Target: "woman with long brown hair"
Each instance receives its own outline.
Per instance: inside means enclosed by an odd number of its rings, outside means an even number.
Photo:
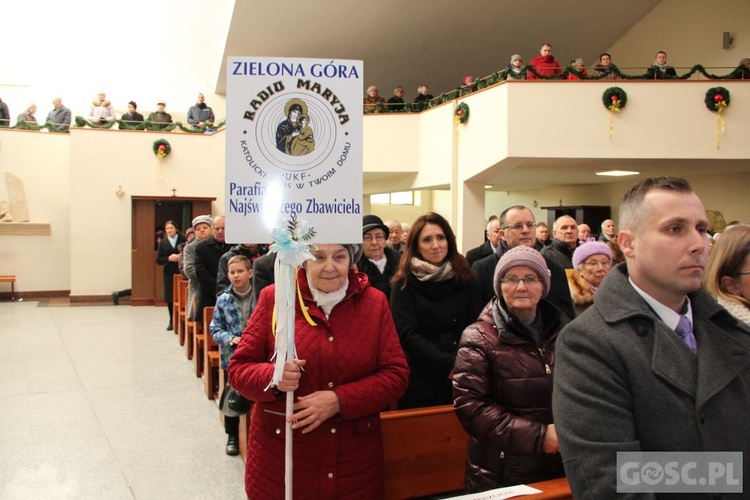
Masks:
[[[738,319],[750,327],[750,225],[742,224],[733,227],[725,232],[714,246],[710,256],[705,278],[705,285],[709,293],[715,297],[722,306]]]
[[[413,408],[438,405],[452,404],[452,371],[460,337],[464,328],[476,320],[482,307],[478,285],[465,257],[458,252],[455,235],[446,219],[435,213],[429,213],[420,217],[413,223],[397,273],[393,278],[390,303],[395,324],[411,370],[407,392],[399,402],[399,408]]]

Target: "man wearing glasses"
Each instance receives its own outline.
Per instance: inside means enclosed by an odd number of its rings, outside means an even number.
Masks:
[[[398,267],[400,256],[396,251],[386,246],[390,233],[389,228],[383,222],[381,218],[375,215],[365,215],[363,219],[363,254],[357,265],[358,271],[367,274],[371,286],[381,291],[390,299],[390,282]]]
[[[534,248],[536,241],[536,222],[533,214],[526,206],[516,205],[506,209],[499,215],[500,233],[501,239],[505,242],[505,246],[498,244],[498,251],[491,255],[477,261],[472,265],[472,270],[478,275],[483,303],[489,302],[494,295],[494,273],[496,265],[503,253],[509,249],[522,245]],[[558,307],[568,318],[574,318],[574,310],[565,272],[562,268],[550,259],[542,254],[551,274],[551,283],[549,293],[545,299]]]

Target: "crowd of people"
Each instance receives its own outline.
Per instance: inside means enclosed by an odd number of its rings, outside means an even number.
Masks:
[[[603,52],[589,74],[582,57],[573,58],[564,69],[552,53],[553,49],[551,43],[543,43],[538,54],[525,65],[521,54],[513,54],[508,65],[494,74],[480,80],[471,75],[461,78],[461,84],[455,88],[446,91],[442,96],[451,99],[466,95],[479,89],[481,80],[483,87],[509,80],[565,79],[569,80],[598,79],[619,79],[625,77],[613,62],[611,54]],[[386,99],[380,96],[378,86],[369,86],[363,100],[364,112],[371,113],[420,111],[435,99],[427,85],[422,84],[418,86],[416,95],[410,104],[404,101],[404,87],[399,85],[394,89],[392,97]],[[643,74],[626,77],[656,80],[678,78],[675,68],[667,63],[667,52],[660,50],[654,54],[654,60]],[[733,79],[750,79],[750,58],[743,58],[735,69],[726,76]]]
[[[245,487],[250,498],[279,498],[284,490],[284,425],[293,423],[295,494],[326,498],[382,498],[383,454],[379,412],[451,404],[469,437],[465,481],[468,493],[566,476],[575,497],[610,498],[616,493],[615,452],[642,449],[666,451],[739,451],[750,448],[750,426],[732,417],[750,404],[748,360],[750,356],[750,226],[736,223],[712,238],[700,198],[683,178],[650,178],[628,190],[620,207],[619,232],[610,218],[593,227],[564,214],[550,228],[536,221],[529,207],[511,205],[487,223],[485,243],[461,255],[450,223],[438,213],[423,214],[410,225],[369,214],[363,217],[362,244],[311,244],[312,257],[297,270],[298,291],[295,295],[296,358],[286,364],[280,382],[271,387],[274,349],[275,293],[273,266],[276,255],[264,245],[225,243],[223,217],[197,216],[183,239],[173,221],[167,222],[157,261],[164,265],[165,295],[173,274],[182,271],[191,283],[189,316],[198,317],[203,306],[216,305],[210,332],[221,348],[221,364],[232,387],[252,402]],[[238,419],[225,417],[228,455],[238,454]],[[296,396],[292,417],[285,417],[285,393]],[[677,378],[676,366],[688,376]]]
[[[150,130],[170,131],[173,121],[171,114],[166,112],[166,101],[160,101],[156,102],[156,111],[151,112],[146,119],[138,110],[138,104],[132,100],[127,103],[127,111],[118,118],[110,100],[107,99],[105,92],[99,92],[91,104],[84,117],[87,124],[100,127],[118,124],[120,129],[142,129],[146,127]],[[72,121],[72,111],[63,105],[61,98],[57,97],[52,100],[53,109],[47,114],[46,121],[39,121],[36,116],[37,108],[33,103],[27,106],[18,116],[14,125],[10,112],[8,104],[0,99],[0,127],[6,127],[15,126],[21,128],[37,127],[47,124],[55,131],[65,132],[70,129]],[[193,130],[202,130],[213,125],[216,119],[212,108],[207,105],[203,94],[199,93],[195,104],[187,110],[187,124]]]

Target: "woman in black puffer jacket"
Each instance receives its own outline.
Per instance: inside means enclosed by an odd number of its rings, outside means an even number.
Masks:
[[[455,412],[470,437],[466,470],[466,487],[469,492],[477,492],[508,485],[537,482],[563,476],[564,472],[553,422],[551,402],[555,341],[566,321],[558,309],[543,299],[549,289],[550,275],[542,255],[532,248],[520,246],[507,251],[501,258],[496,269],[494,285],[496,296],[485,308],[478,320],[463,331],[453,373],[453,389]]]

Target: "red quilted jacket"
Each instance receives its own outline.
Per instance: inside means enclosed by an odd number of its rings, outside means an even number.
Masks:
[[[340,399],[341,412],[309,433],[294,432],[294,497],[309,499],[377,499],[383,497],[383,452],[379,412],[400,397],[407,387],[409,370],[395,330],[387,300],[383,293],[369,286],[366,274],[349,272],[349,286],[345,299],[335,306],[328,319],[312,300],[304,270],[300,269],[298,277],[305,307],[316,326],[311,325],[302,314],[298,302],[295,323],[295,340],[299,358],[307,361],[296,396],[303,396],[319,390],[334,390]],[[232,386],[257,403],[253,409],[248,444],[248,457],[246,469],[246,491],[250,499],[278,499],[284,497],[284,427],[285,393],[277,398],[270,390],[264,391],[272,377],[273,366],[270,361],[275,345],[271,326],[275,287],[271,286],[264,289],[229,365],[229,378]]]

